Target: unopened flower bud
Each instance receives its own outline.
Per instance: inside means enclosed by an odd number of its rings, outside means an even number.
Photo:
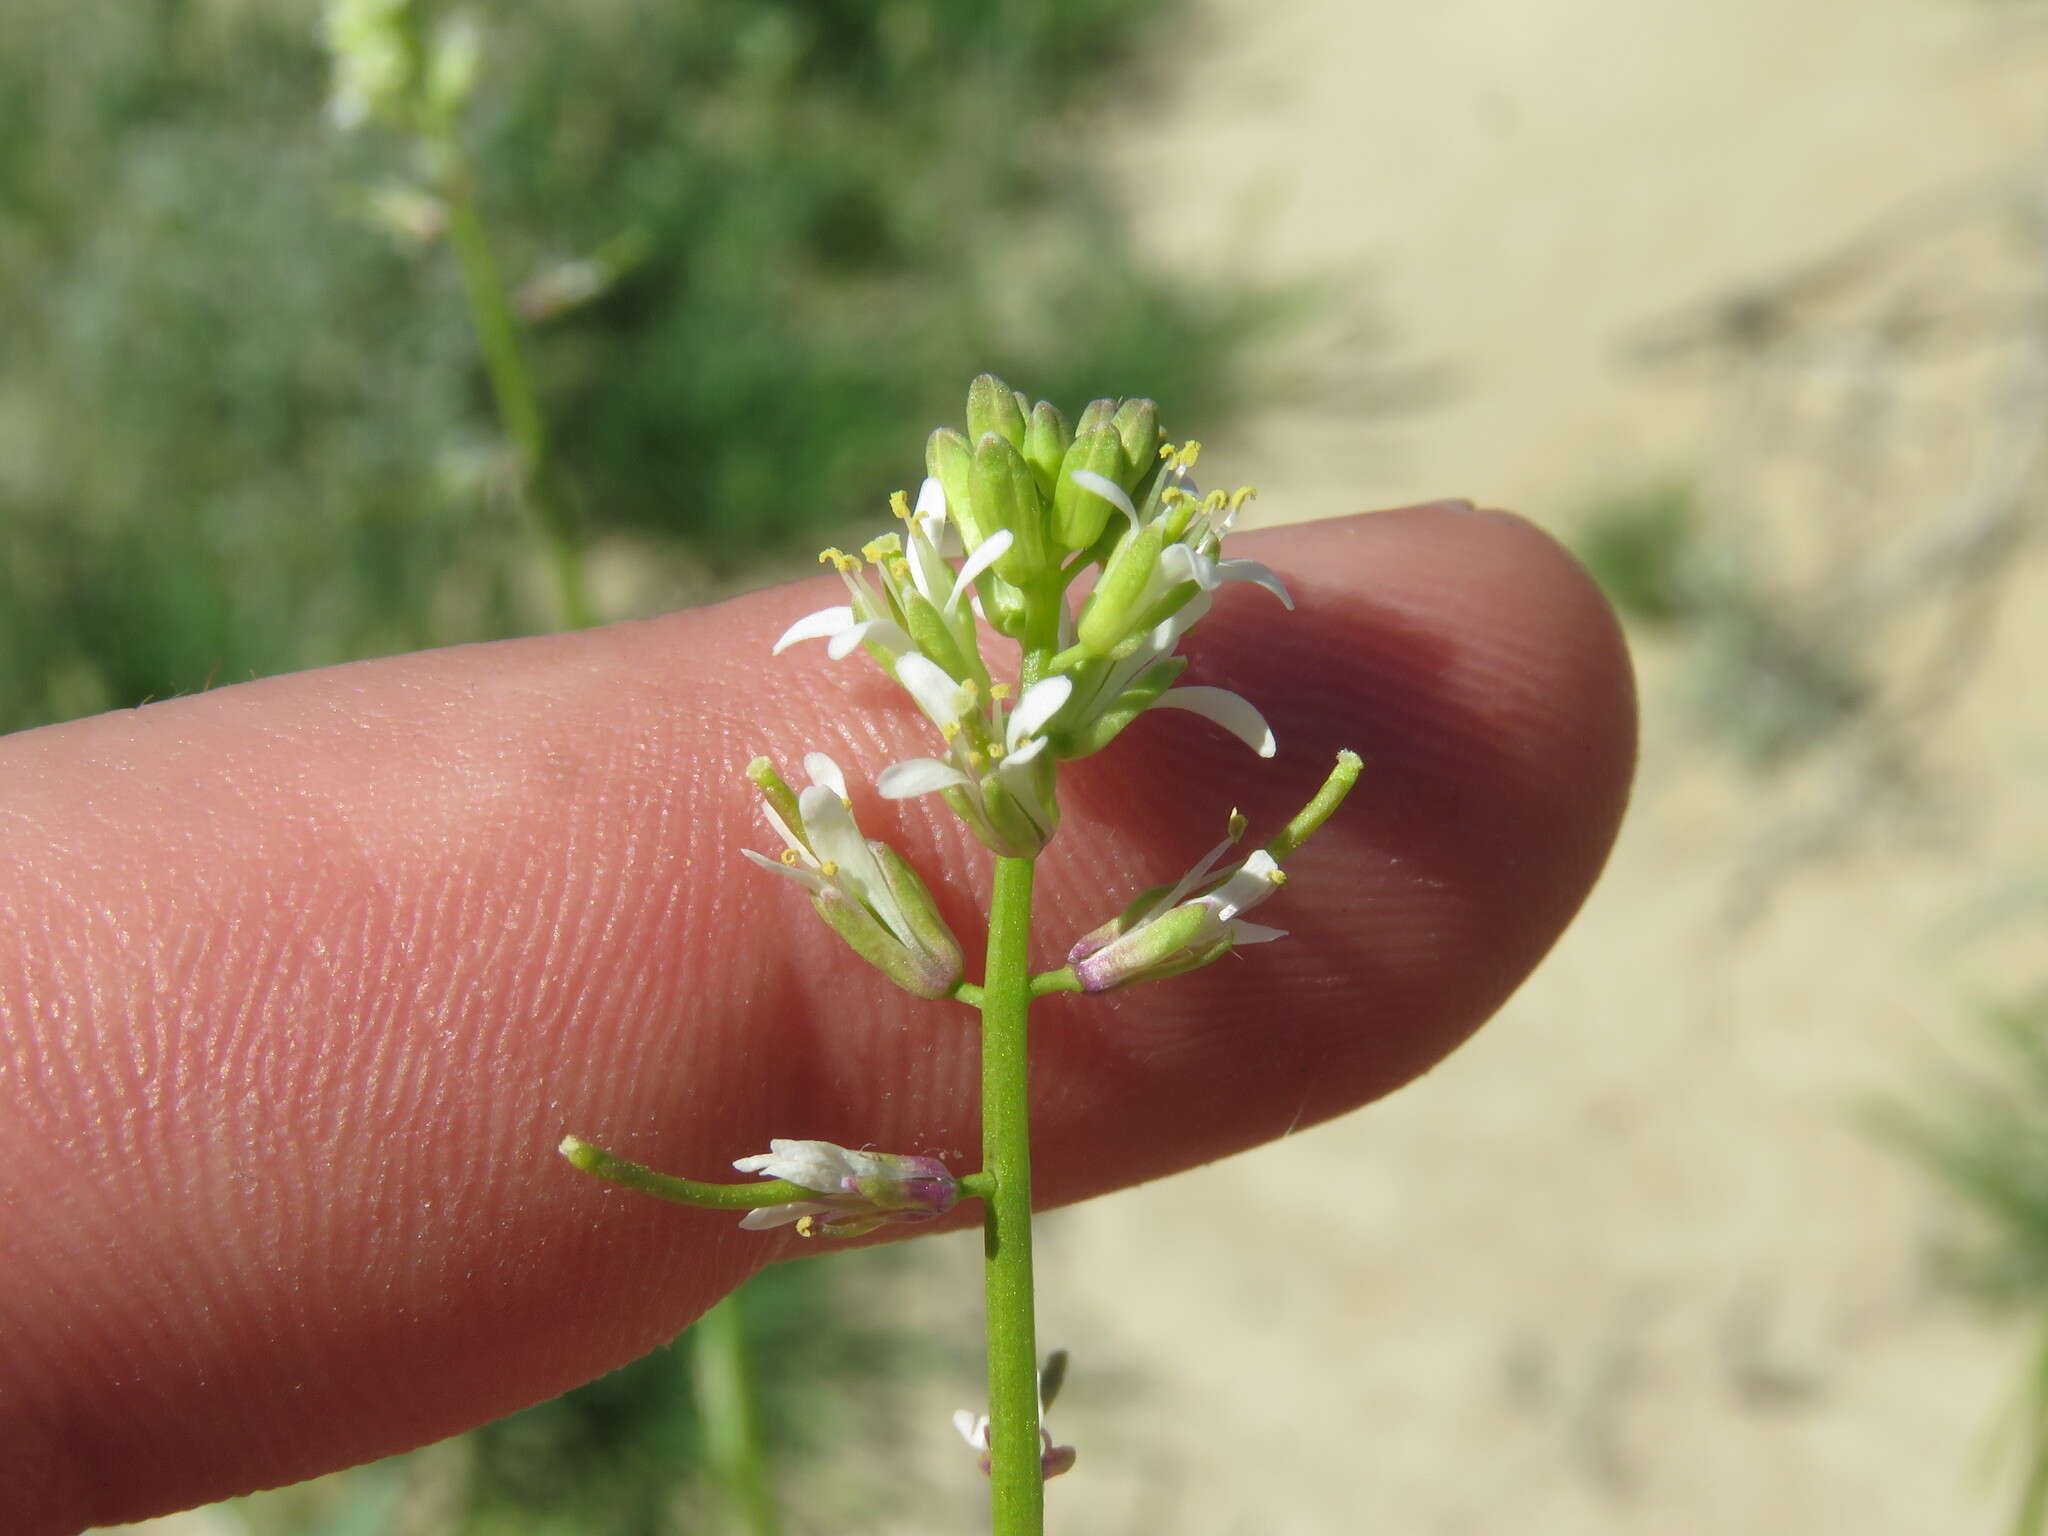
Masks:
[[[969,437],[978,443],[984,434],[995,433],[1020,451],[1025,443],[1028,404],[1022,395],[1011,389],[992,373],[976,376],[970,385],[966,416]]]
[[[978,515],[972,501],[972,483],[974,452],[971,442],[955,428],[941,428],[933,431],[927,441],[926,460],[928,475],[939,482],[945,498],[947,513],[961,532],[963,541],[970,550],[977,546],[995,529]]]
[[[1036,477],[1041,495],[1050,500],[1056,479],[1073,436],[1064,416],[1050,402],[1040,401],[1033,407],[1028,422],[1022,450]]]
[[[1117,484],[1124,471],[1122,440],[1111,425],[1106,424],[1076,435],[1064,458],[1053,491],[1053,534],[1055,543],[1069,552],[1086,549],[1099,538],[1117,506],[1113,501],[1073,477],[1078,470]]]
[[[1014,536],[1011,546],[995,563],[996,574],[1021,587],[1029,587],[1041,579],[1053,563],[1049,545],[1049,509],[1029,463],[1010,441],[992,431],[978,437],[974,456],[972,494],[977,518],[984,521],[989,531],[1006,530]]]

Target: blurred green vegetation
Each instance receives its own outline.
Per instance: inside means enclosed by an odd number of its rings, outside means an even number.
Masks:
[[[492,13],[478,92],[463,124],[501,266],[515,285],[601,252],[628,254],[606,292],[534,326],[528,344],[564,478],[589,536],[627,562],[735,578],[753,562],[803,551],[920,477],[920,428],[953,415],[963,379],[991,367],[1057,399],[1149,392],[1185,421],[1217,422],[1245,388],[1244,348],[1293,301],[1243,290],[1201,290],[1142,268],[1106,194],[1082,116],[1122,90],[1164,0],[879,0],[587,0]],[[119,6],[12,0],[0,36],[0,287],[11,299],[0,351],[0,728],[12,728],[281,670],[543,626],[549,609],[514,498],[453,265],[429,228],[401,234],[376,212],[421,181],[408,143],[373,132],[339,133],[321,111],[328,84],[313,1],[141,0]]]
[[[1690,643],[1681,701],[1700,731],[1747,769],[1762,771],[1780,767],[1859,719],[1870,699],[1867,663],[1806,605],[1776,591],[1749,550],[1707,524],[1689,481],[1663,478],[1594,499],[1578,523],[1573,549],[1622,616],[1646,631],[1674,634]]]

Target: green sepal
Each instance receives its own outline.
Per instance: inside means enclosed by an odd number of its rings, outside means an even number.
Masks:
[[[1081,730],[1050,738],[1055,755],[1064,760],[1082,758],[1102,750],[1141,713],[1158,699],[1186,669],[1187,661],[1183,656],[1164,657],[1145,671],[1139,678]]]
[[[936,998],[948,995],[961,976],[958,946],[953,947],[955,961],[948,975],[944,956],[921,955],[899,940],[864,904],[834,888],[813,894],[810,902],[817,913],[857,955],[905,990],[921,997]],[[871,842],[870,847],[878,850],[882,845]]]
[[[1146,643],[1152,630],[1178,612],[1202,590],[1198,582],[1187,580],[1171,587],[1131,621],[1126,638],[1111,651],[1109,660],[1123,660]]]
[[[926,956],[917,987],[892,976],[908,989],[924,997],[949,996],[964,975],[964,960],[961,945],[941,915],[927,886],[907,860],[890,846],[876,839],[869,842],[891,895],[895,898]]]
[[[926,462],[928,474],[938,480],[945,495],[949,517],[960,530],[964,544],[971,551],[984,540],[990,530],[979,516],[972,502],[973,447],[969,439],[956,429],[940,428],[933,431],[927,441]]]
[[[994,570],[1012,584],[1025,588],[1042,579],[1051,564],[1046,499],[1040,494],[1034,472],[1022,453],[1003,436],[987,431],[976,440],[973,470],[972,493],[978,519],[984,519],[989,532],[1004,528],[1012,534],[1012,545],[996,560]]]
[[[1112,426],[1104,426],[1076,435],[1062,462],[1053,492],[1053,540],[1061,549],[1073,551],[1086,549],[1101,537],[1113,513],[1119,511],[1107,499],[1073,481],[1073,471],[1087,469],[1121,485],[1127,475],[1121,439]]]
[[[1020,451],[1024,446],[1027,426],[1027,401],[995,375],[984,373],[971,382],[968,396],[966,418],[969,438],[978,444],[984,434],[995,433]]]
[[[1054,484],[1074,435],[1061,412],[1049,402],[1040,401],[1031,411],[1022,448],[1023,455],[1033,469],[1041,496],[1049,501],[1052,497]]]
[[[1011,639],[1021,639],[1027,623],[1027,605],[1025,595],[1019,588],[991,570],[983,574],[975,587],[981,598],[984,616],[997,632]]]
[[[913,588],[904,592],[900,605],[903,626],[921,652],[954,679],[974,681],[984,692],[989,686],[990,680],[977,650],[963,647],[956,632],[936,606],[920,592]]]
[[[1078,621],[1076,639],[1091,655],[1107,659],[1130,633],[1164,549],[1165,532],[1157,519],[1123,541],[1110,558]]]

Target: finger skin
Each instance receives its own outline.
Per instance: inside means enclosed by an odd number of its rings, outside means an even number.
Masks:
[[[127,1520],[309,1475],[423,1443],[571,1387],[652,1347],[793,1241],[593,1184],[554,1155],[565,1131],[674,1172],[710,1178],[780,1134],[978,1161],[977,1052],[971,1013],[906,997],[847,955],[789,884],[744,866],[734,849],[768,846],[739,768],[759,751],[797,772],[804,750],[826,749],[848,769],[865,828],[911,853],[963,934],[974,932],[989,864],[932,799],[889,805],[858,787],[889,761],[929,751],[923,723],[865,661],[767,649],[794,616],[835,600],[827,581],[601,631],[406,656],[249,684],[0,740],[0,1479],[24,1536]],[[1043,966],[1142,887],[1178,876],[1241,805],[1261,837],[1303,802],[1343,746],[1364,756],[1361,785],[1325,833],[1289,863],[1290,887],[1258,914],[1292,935],[1176,980],[1097,998],[1051,997],[1033,1014],[1037,1191],[1051,1205],[1188,1167],[1356,1107],[1423,1072],[1495,1010],[1568,922],[1602,864],[1625,801],[1634,745],[1632,680],[1617,629],[1591,584],[1542,533],[1503,515],[1435,508],[1341,520],[1233,540],[1290,582],[1299,611],[1233,587],[1190,641],[1191,680],[1237,688],[1263,708],[1282,745],[1267,764],[1199,718],[1161,710],[1061,777],[1066,824],[1039,877]]]

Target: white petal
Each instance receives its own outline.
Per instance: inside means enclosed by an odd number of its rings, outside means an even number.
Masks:
[[[1245,559],[1228,559],[1210,563],[1217,582],[1249,581],[1270,592],[1280,600],[1285,608],[1292,612],[1294,605],[1290,594],[1282,581],[1265,564]]]
[[[1287,936],[1287,931],[1239,920],[1231,922],[1229,926],[1234,944],[1242,945],[1269,942]]]
[[[1015,536],[1008,530],[999,530],[983,541],[964,562],[950,597],[948,606],[956,605],[961,595],[972,589],[973,582],[1012,546]]]
[[[1139,520],[1137,512],[1130,498],[1121,486],[1096,472],[1084,469],[1076,469],[1071,475],[1075,483],[1108,501],[1127,516],[1135,527]]]
[[[876,780],[876,791],[885,799],[900,799],[913,797],[949,787],[966,785],[969,781],[966,775],[951,765],[932,758],[919,758],[897,763],[883,770]]]
[[[989,1419],[985,1416],[977,1416],[970,1410],[961,1409],[953,1414],[953,1422],[957,1430],[971,1447],[980,1450],[987,1450]]]
[[[828,655],[835,660],[841,659],[866,642],[871,641],[880,645],[894,657],[914,649],[914,643],[905,631],[892,621],[885,619],[874,619],[850,625],[834,633],[828,645]]]
[[[1259,850],[1251,855],[1223,884],[1203,898],[1224,920],[1234,918],[1238,913],[1252,908],[1278,891],[1285,883],[1271,854]]]
[[[865,838],[841,796],[828,787],[816,784],[801,792],[799,806],[811,846],[819,860],[837,866],[839,882],[860,896],[897,932],[899,939],[906,936],[877,862]]]
[[[849,799],[844,775],[834,760],[824,753],[812,752],[805,755],[804,766],[814,784],[829,788],[842,800]]]
[[[1045,737],[1033,737],[1024,745],[1006,755],[998,765],[998,770],[1007,779],[1027,767],[1048,747]]]
[[[760,807],[765,818],[787,847],[793,850],[806,862],[810,861],[808,846],[794,829],[790,827],[772,804],[764,800]]]
[[[832,1143],[811,1140],[771,1138],[769,1153],[752,1155],[734,1161],[733,1166],[738,1171],[759,1174],[766,1178],[785,1180],[824,1192],[837,1190],[850,1167],[846,1150]]]
[[[926,714],[941,727],[957,722],[960,717],[958,702],[960,686],[950,675],[920,652],[913,651],[897,658],[896,677]]]
[[[773,646],[771,654],[778,654],[791,645],[804,640],[837,635],[854,623],[851,607],[843,605],[817,611],[800,619],[786,630]]]
[[[946,513],[946,504],[942,484],[936,477],[928,476],[922,480],[913,508],[914,515],[920,519],[943,518]]]
[[[1033,684],[1018,700],[1009,720],[1006,735],[1006,744],[1013,752],[1022,740],[1040,735],[1046,725],[1067,702],[1073,691],[1072,679],[1064,675],[1055,675]]]
[[[739,1223],[742,1229],[753,1231],[767,1230],[796,1222],[807,1216],[829,1214],[831,1207],[807,1201],[795,1201],[779,1205],[756,1208],[748,1212]]]
[[[827,890],[827,883],[813,870],[802,865],[787,864],[778,859],[770,858],[750,849],[742,849],[740,853],[761,867],[793,879],[815,893]]]
[[[1275,738],[1261,715],[1249,702],[1229,690],[1207,686],[1186,686],[1170,689],[1153,703],[1152,708],[1175,708],[1198,714],[1221,726],[1244,742],[1263,758],[1273,757],[1277,749]]]

